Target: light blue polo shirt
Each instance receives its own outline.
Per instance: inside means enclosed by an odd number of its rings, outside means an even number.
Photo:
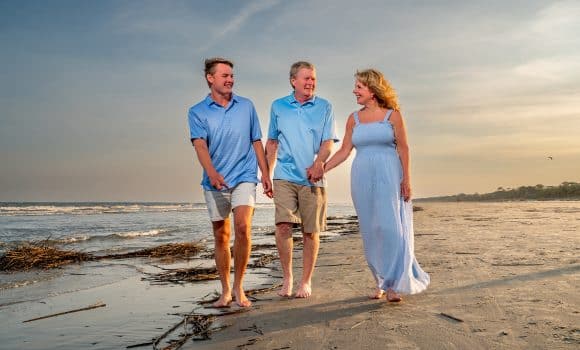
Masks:
[[[262,136],[258,117],[254,105],[249,99],[233,94],[232,99],[227,106],[223,107],[212,99],[210,94],[200,102],[189,109],[188,117],[190,132],[190,136],[192,140],[200,138],[207,142],[210,156],[214,167],[224,178],[227,185],[231,188],[243,182],[258,183],[257,172],[257,159],[252,143],[259,140]],[[201,184],[205,190],[218,191],[211,184],[209,178],[204,170]]]
[[[272,103],[271,110],[268,138],[278,141],[277,163],[274,172],[274,179],[280,179],[306,186],[324,187],[326,184],[324,179],[314,184],[307,180],[306,169],[311,166],[320,148],[322,142],[328,140],[339,141],[336,132],[335,121],[332,106],[327,100],[316,96],[302,104],[296,100],[293,92],[290,95],[276,100]]]

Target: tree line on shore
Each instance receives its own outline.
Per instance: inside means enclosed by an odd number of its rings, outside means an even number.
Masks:
[[[480,194],[479,193],[469,194],[462,193],[455,195],[425,198],[418,199],[421,201],[507,201],[530,200],[580,200],[580,183],[574,182],[563,182],[557,186],[545,186],[541,184],[533,186],[521,186],[517,188],[508,188],[498,187],[496,191],[490,193]]]

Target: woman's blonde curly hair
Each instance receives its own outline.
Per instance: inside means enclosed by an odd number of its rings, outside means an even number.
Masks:
[[[395,90],[381,72],[375,69],[366,69],[358,72],[354,75],[356,79],[369,88],[369,89],[373,94],[378,103],[381,107],[398,111],[400,110],[397,94]]]

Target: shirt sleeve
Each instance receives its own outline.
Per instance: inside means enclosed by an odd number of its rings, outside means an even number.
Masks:
[[[339,140],[336,130],[336,124],[332,106],[330,103],[327,106],[325,118],[324,127],[322,135],[322,141],[332,140],[337,143]]]
[[[258,116],[254,106],[252,103],[251,108],[251,139],[252,143],[256,141],[261,140],[262,136],[261,129]]]
[[[268,133],[268,139],[277,140],[278,140],[279,132],[277,122],[277,117],[275,112],[274,103],[273,103],[271,107],[270,116],[269,128]]]
[[[205,123],[195,111],[191,107],[188,114],[188,118],[190,133],[190,139],[192,140],[200,138],[207,140],[207,130],[205,126]]]

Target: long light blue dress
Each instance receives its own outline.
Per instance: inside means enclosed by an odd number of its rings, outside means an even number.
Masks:
[[[411,201],[405,202],[401,195],[400,186],[402,179],[402,165],[396,149],[394,130],[389,120],[392,110],[388,110],[384,120],[376,122],[361,123],[357,112],[354,113],[355,125],[352,135],[352,141],[356,151],[356,156],[353,162],[351,172],[351,194],[358,217],[360,230],[363,240],[365,253],[368,265],[377,283],[377,287],[383,290],[391,289],[402,294],[416,294],[426,289],[430,281],[429,275],[422,270],[414,255],[413,211]]]

